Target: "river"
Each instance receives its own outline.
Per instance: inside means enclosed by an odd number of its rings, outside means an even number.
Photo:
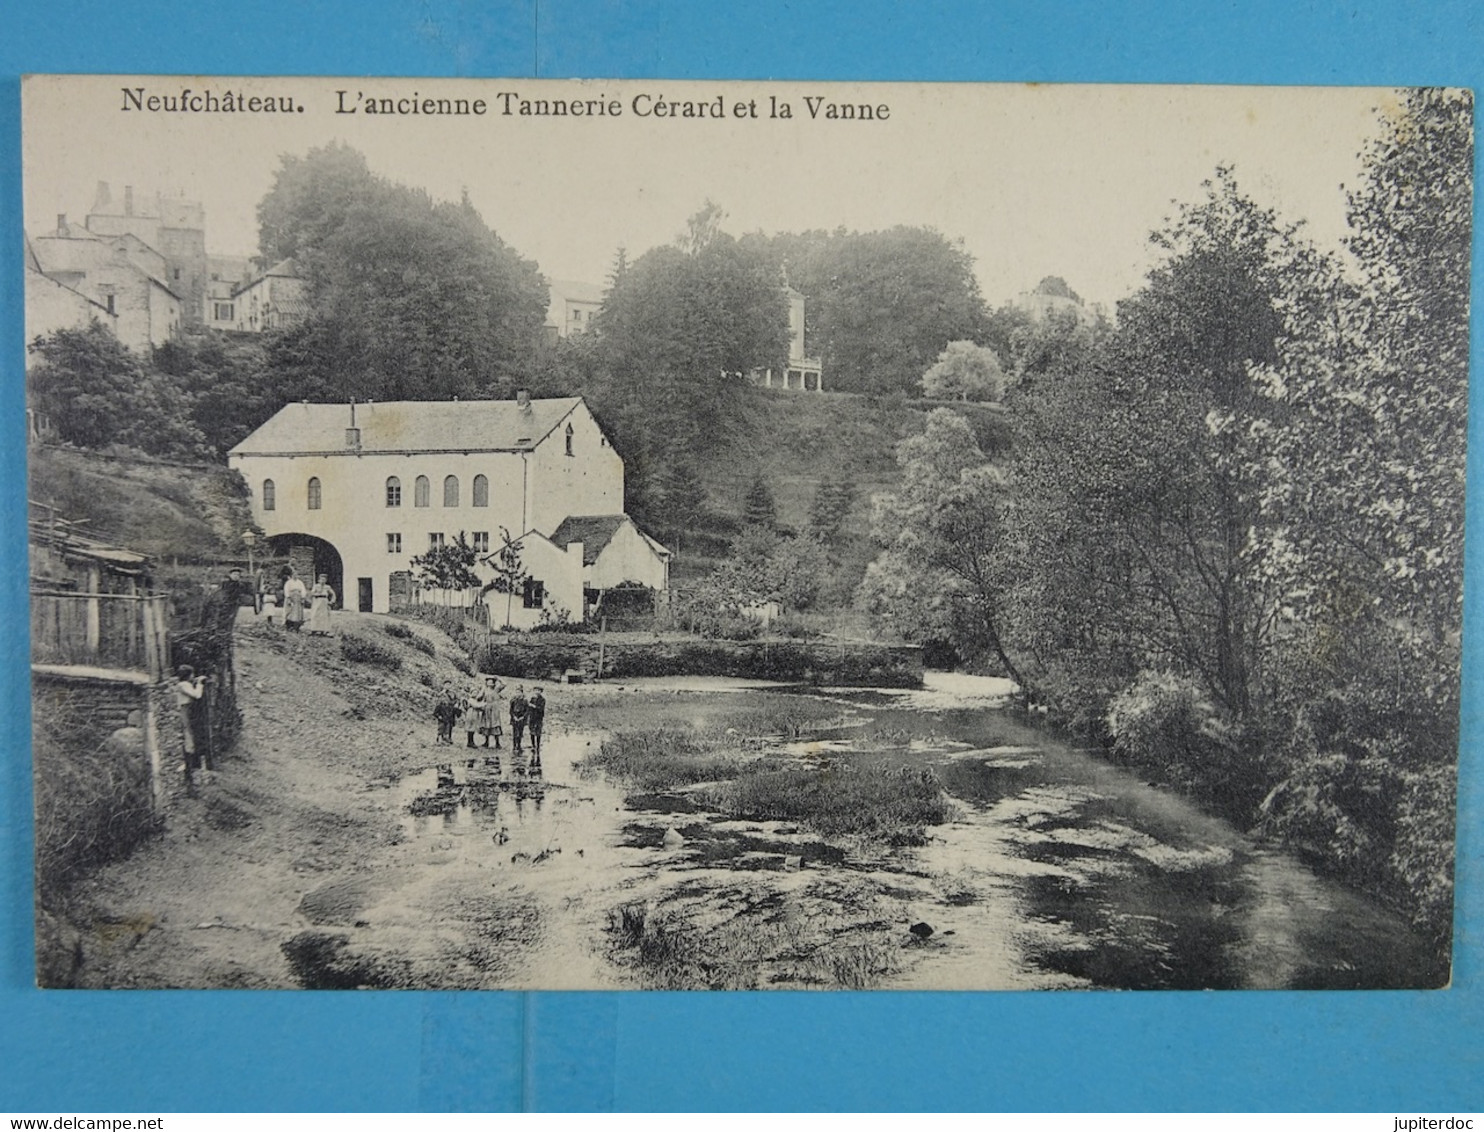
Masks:
[[[517,773],[508,756],[496,769],[483,752],[458,750],[441,788],[435,768],[397,784],[396,803],[421,867],[396,896],[403,910],[423,906],[449,870],[495,870],[495,891],[531,901],[528,956],[502,976],[499,985],[542,988],[653,986],[865,986],[912,989],[1109,988],[1403,988],[1429,985],[1425,946],[1403,921],[1373,900],[1322,877],[1294,857],[1089,752],[1079,751],[1018,720],[1005,706],[1004,682],[930,673],[926,689],[910,692],[767,688],[720,681],[632,681],[621,689],[555,692],[543,777]],[[933,770],[956,805],[955,820],[933,828],[927,845],[894,849],[822,840],[785,823],[728,821],[699,809],[682,794],[639,797],[575,765],[602,740],[605,717],[631,725],[655,715],[690,720],[769,705],[787,694],[837,707],[838,725],[777,746],[777,753],[801,759],[889,760]],[[617,943],[628,917],[642,915],[652,925],[645,946],[666,965],[663,979]]]

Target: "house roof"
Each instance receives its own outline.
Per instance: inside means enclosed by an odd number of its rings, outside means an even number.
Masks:
[[[270,278],[292,278],[299,279],[303,278],[293,258],[289,257],[279,261],[271,267],[240,282],[233,295],[244,292]]]
[[[565,549],[572,542],[583,542],[583,566],[593,564],[625,522],[632,522],[626,514],[589,516],[568,516],[551,535],[551,541]]]
[[[297,402],[288,404],[230,451],[229,455],[294,455],[453,452],[531,451],[582,403],[581,398],[530,400],[528,409],[511,400],[373,402],[354,405],[355,426],[360,429],[360,449],[346,448],[345,431],[351,424],[352,407],[346,403],[324,404]]]

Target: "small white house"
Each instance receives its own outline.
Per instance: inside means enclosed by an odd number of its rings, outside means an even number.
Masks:
[[[642,531],[627,514],[616,514],[571,516],[565,519],[551,536],[552,542],[563,548],[581,546],[583,558],[583,583],[590,604],[598,600],[604,591],[626,584],[638,584],[660,592],[667,591],[671,552]]]

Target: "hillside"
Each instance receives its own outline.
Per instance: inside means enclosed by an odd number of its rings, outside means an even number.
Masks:
[[[774,494],[780,524],[796,531],[807,530],[810,505],[821,482],[844,477],[856,487],[839,552],[841,596],[852,590],[877,550],[870,538],[871,497],[893,489],[900,480],[895,448],[901,440],[924,431],[926,414],[943,403],[892,397],[874,397],[836,393],[812,394],[755,388],[747,390],[726,445],[708,454],[699,469],[712,509],[720,520],[715,533],[719,538],[741,517],[746,491],[760,472],[766,476]],[[990,405],[954,403],[947,406],[967,416],[986,452],[1001,451],[1009,441],[1002,409]],[[707,570],[714,560],[705,553],[681,553],[674,569],[679,580]],[[715,542],[709,539],[708,553],[714,553]]]
[[[241,534],[253,525],[246,493],[238,475],[223,467],[166,463],[59,447],[33,447],[30,451],[28,498],[72,522],[83,521],[82,533],[102,541],[128,546],[159,561],[210,562],[235,559],[245,554]]]

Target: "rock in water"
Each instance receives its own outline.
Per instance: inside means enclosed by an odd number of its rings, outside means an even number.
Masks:
[[[685,845],[685,838],[672,827],[666,831],[662,843],[665,848],[677,848]]]
[[[925,922],[917,922],[910,926],[909,931],[920,940],[926,940],[934,934],[934,928]]]

